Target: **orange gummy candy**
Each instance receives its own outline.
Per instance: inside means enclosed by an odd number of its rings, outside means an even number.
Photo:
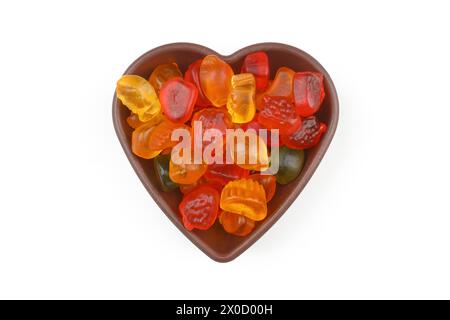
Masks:
[[[158,94],[163,84],[168,80],[175,77],[182,77],[182,74],[178,67],[177,63],[172,62],[172,63],[158,65],[153,71],[150,76],[149,79],[150,84],[153,86]]]
[[[162,150],[152,150],[149,146],[149,137],[155,128],[152,124],[143,124],[133,131],[132,136],[132,152],[136,155],[142,158],[149,159],[156,157]]]
[[[265,191],[266,195],[266,201],[268,202],[272,199],[275,194],[276,190],[276,178],[274,175],[262,174],[253,174],[248,177],[248,178],[256,181],[260,183],[263,187]]]
[[[292,69],[285,67],[280,67],[277,71],[275,78],[269,87],[264,94],[268,96],[276,96],[281,97],[292,98],[293,92],[293,80],[295,73]]]
[[[220,206],[222,210],[246,216],[248,218],[257,221],[263,220],[267,215],[266,193],[262,185],[255,181],[250,179],[243,179],[239,180],[235,180],[228,183],[221,192]]]
[[[232,138],[231,136],[227,137],[226,143],[227,151],[232,157],[235,164],[245,169],[252,170],[263,171],[267,169],[269,165],[269,159],[267,146],[263,138],[259,135],[257,131],[248,129],[245,132],[235,131],[236,138]]]

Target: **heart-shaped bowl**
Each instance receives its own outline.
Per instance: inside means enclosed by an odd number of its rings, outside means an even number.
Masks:
[[[285,212],[298,196],[313,174],[324,155],[334,135],[338,121],[338,113],[339,109],[337,93],[329,74],[313,57],[301,50],[288,45],[277,43],[262,43],[249,46],[242,49],[229,56],[223,56],[206,47],[189,43],[174,43],[161,46],[146,52],[130,65],[124,74],[134,74],[148,78],[155,67],[161,64],[172,62],[176,62],[183,74],[191,62],[213,53],[230,64],[235,73],[239,73],[242,62],[247,54],[257,51],[264,51],[269,55],[271,79],[273,78],[278,68],[284,66],[288,67],[296,71],[320,71],[324,76],[325,91],[326,95],[322,105],[317,115],[321,121],[327,124],[328,128],[327,132],[323,135],[320,144],[306,151],[306,160],[301,174],[292,182],[286,185],[277,185],[276,195],[268,204],[268,215],[266,219],[257,223],[252,233],[245,237],[239,237],[226,233],[217,221],[208,231],[197,230],[189,231],[184,228],[178,210],[178,205],[182,197],[180,191],[164,192],[160,190],[153,168],[152,161],[140,158],[134,155],[131,150],[131,137],[133,129],[129,127],[126,121],[129,111],[114,94],[113,101],[113,120],[115,129],[120,142],[134,170],[149,193],[164,213],[187,238],[212,259],[221,262],[229,262],[241,254],[260,238]]]

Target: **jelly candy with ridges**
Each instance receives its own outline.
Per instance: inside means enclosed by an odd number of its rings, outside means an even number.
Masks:
[[[169,176],[169,169],[170,155],[159,155],[154,158],[153,163],[155,174],[158,181],[161,189],[166,192],[176,189],[179,186],[171,180]]]
[[[205,95],[214,107],[219,107],[223,106],[227,103],[227,99],[231,89],[231,79],[234,73],[231,67],[224,61],[219,58],[215,55],[208,55],[204,57],[200,66],[200,74],[199,72],[201,87]]]
[[[169,63],[167,64],[163,64],[159,65],[154,69],[149,78],[150,85],[151,84],[154,88],[157,93],[158,93],[165,82],[175,77],[182,77],[182,74],[178,67],[179,66],[175,63]]]
[[[250,179],[243,179],[239,180],[235,180],[228,183],[222,190],[220,201],[220,206],[222,210],[243,215],[250,219],[257,221],[263,220],[267,215],[267,208],[265,190],[258,182]]]
[[[159,96],[164,115],[171,121],[177,123],[186,123],[191,117],[198,94],[198,90],[196,86],[180,77],[175,77],[165,82],[161,88]]]

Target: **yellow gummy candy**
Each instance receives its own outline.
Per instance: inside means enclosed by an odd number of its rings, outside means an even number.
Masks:
[[[123,104],[133,112],[138,115],[140,121],[146,122],[153,118],[156,114],[161,113],[161,106],[157,95],[154,89],[146,79],[136,75],[124,75],[117,81],[116,94]]]
[[[261,184],[253,180],[242,179],[240,180],[235,180],[228,183],[223,189],[221,193],[220,206],[222,210],[246,216],[248,218],[255,221],[260,221],[266,218],[267,214],[267,207],[265,190]]]

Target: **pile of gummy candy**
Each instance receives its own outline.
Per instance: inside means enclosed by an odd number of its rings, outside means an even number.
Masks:
[[[126,122],[134,129],[131,144],[134,155],[147,159],[152,159],[155,175],[163,191],[170,191],[178,188],[183,195],[179,210],[183,224],[189,230],[197,229],[207,230],[218,220],[226,232],[239,236],[246,236],[255,228],[255,222],[265,219],[267,215],[267,203],[275,196],[277,184],[287,184],[297,178],[301,171],[305,160],[304,150],[316,145],[328,127],[315,116],[322,103],[325,95],[323,75],[317,72],[297,72],[286,67],[278,68],[274,80],[270,80],[269,57],[264,51],[250,53],[245,57],[239,74],[234,74],[233,69],[216,55],[209,55],[192,63],[187,69],[184,76],[175,62],[156,66],[148,80],[136,75],[123,75],[117,83],[116,95],[131,112]],[[260,164],[233,164],[177,163],[171,160],[171,150],[178,142],[171,139],[172,132],[179,128],[191,129],[190,124],[200,120],[204,129],[215,128],[225,135],[227,129],[240,128],[245,131],[256,132],[260,129],[278,129],[280,137],[278,143],[267,138],[260,142],[264,148],[257,148],[261,158],[271,158],[267,147],[276,147],[279,153],[279,168],[276,174],[263,174],[267,167]],[[202,141],[203,147],[209,142]]]

